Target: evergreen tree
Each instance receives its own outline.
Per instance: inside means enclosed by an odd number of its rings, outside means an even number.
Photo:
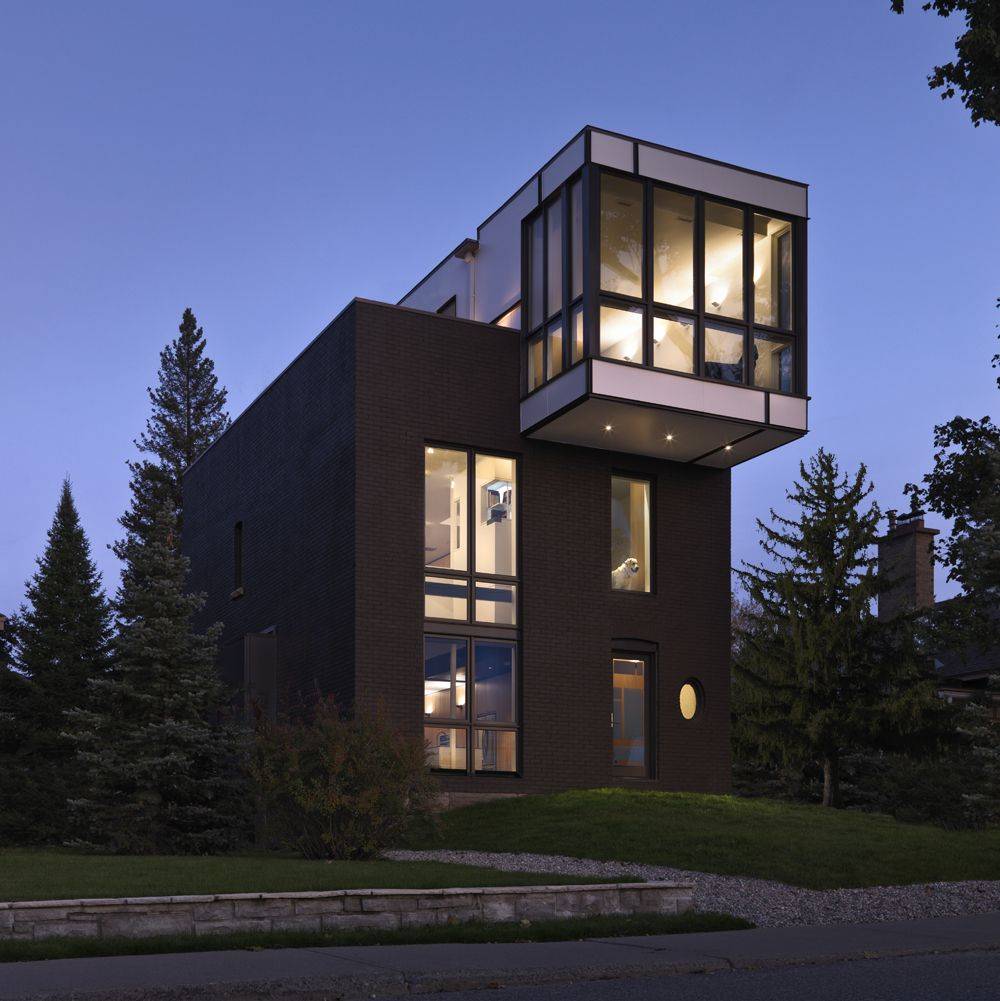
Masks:
[[[748,622],[738,629],[737,695],[744,741],[755,741],[762,757],[778,765],[823,768],[823,805],[838,806],[841,757],[861,747],[903,748],[936,738],[941,708],[915,639],[912,617],[903,615],[886,624],[878,621],[873,606],[878,594],[890,584],[879,572],[874,552],[880,518],[878,505],[866,502],[873,489],[863,464],[853,476],[841,473],[835,457],[822,449],[800,468],[800,479],[786,497],[800,509],[796,518],[786,518],[771,510],[771,525],[759,521],[761,546],[769,565],[745,563],[738,575],[748,598]]]
[[[147,389],[152,411],[135,445],[145,457],[129,462],[132,499],[129,510],[119,519],[126,535],[114,545],[115,554],[127,565],[131,562],[134,546],[149,535],[159,510],[169,501],[176,515],[175,545],[179,545],[183,509],[182,476],[184,470],[230,425],[226,407],[227,391],[218,385],[213,359],[205,355],[206,342],[203,331],[189,307],[183,314],[178,336],[161,351],[157,387]]]
[[[16,810],[24,829],[18,839],[42,842],[62,839],[67,833],[66,799],[79,785],[83,776],[71,742],[66,735],[66,711],[86,704],[91,679],[100,678],[107,669],[112,616],[72,496],[70,484],[66,479],[38,568],[26,586],[26,601],[12,625],[16,639],[12,657],[8,642],[7,663],[2,669],[2,694],[5,711],[12,717],[3,741],[7,779],[20,787],[10,809]]]
[[[221,718],[220,709],[225,700],[214,662],[220,624],[201,634],[191,632],[190,617],[203,605],[203,597],[184,593],[187,562],[174,546],[175,513],[169,502],[160,509],[147,536],[133,546],[131,562],[126,565],[115,608],[120,623],[111,671],[93,683],[93,705],[72,715],[78,755],[92,776],[89,788],[70,804],[90,846],[123,853],[177,852],[200,853],[229,849],[244,835],[244,820],[239,776],[241,734],[233,724]]]

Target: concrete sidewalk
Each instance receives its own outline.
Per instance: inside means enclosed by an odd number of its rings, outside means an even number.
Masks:
[[[385,946],[215,952],[46,961],[0,965],[0,1000],[51,998],[183,1001],[208,998],[246,999],[277,996],[303,999],[372,997],[489,987],[762,968],[892,956],[1000,949],[1000,913],[984,915],[850,926],[818,926],[548,943]]]

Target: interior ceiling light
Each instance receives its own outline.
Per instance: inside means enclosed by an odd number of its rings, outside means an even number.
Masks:
[[[673,433],[669,433],[665,435],[665,440],[668,442],[672,442],[674,437]]]
[[[613,426],[607,423],[604,427],[604,432],[609,433],[613,431]]]
[[[727,444],[725,447],[725,451],[731,451],[733,446],[731,444]]]

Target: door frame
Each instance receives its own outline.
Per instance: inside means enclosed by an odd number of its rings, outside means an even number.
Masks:
[[[611,715],[612,737],[611,769],[614,776],[641,779],[648,779],[653,777],[655,757],[653,753],[653,697],[655,681],[655,656],[652,650],[642,649],[614,648],[611,654]],[[614,759],[613,733],[614,725],[614,663],[618,660],[642,661],[644,665],[643,722],[644,753],[642,765],[616,765]]]

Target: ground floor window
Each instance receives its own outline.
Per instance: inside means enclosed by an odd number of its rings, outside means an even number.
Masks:
[[[649,734],[650,714],[650,662],[648,657],[641,655],[615,655],[612,660],[612,764],[615,771],[621,774],[642,777],[650,774]]]
[[[424,642],[424,736],[430,768],[443,771],[513,773],[517,771],[518,745],[517,672],[517,642],[501,639],[427,635]]]

